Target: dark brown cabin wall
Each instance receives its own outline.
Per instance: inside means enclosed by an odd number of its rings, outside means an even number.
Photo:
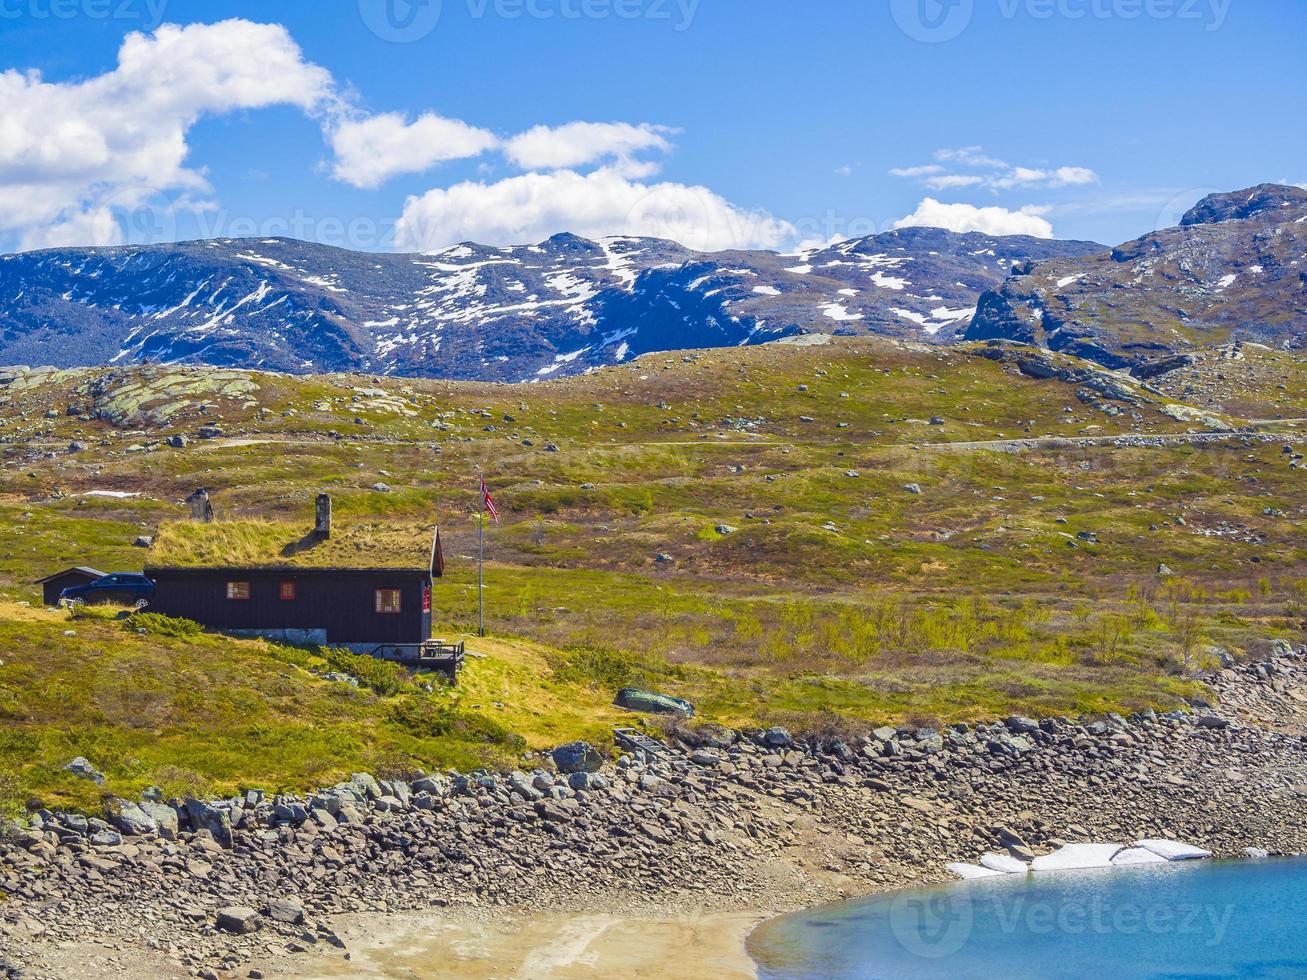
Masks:
[[[355,570],[147,569],[147,574],[156,582],[156,592],[149,609],[163,614],[191,619],[212,630],[237,630],[326,629],[329,643],[419,643],[430,636],[430,615],[422,612],[423,592],[432,583],[428,574],[412,570]],[[374,599],[377,589],[400,589],[402,610],[397,614],[377,614]],[[226,598],[227,582],[249,582],[249,600],[230,600]],[[283,581],[295,582],[296,599],[281,600],[279,587]]]
[[[66,588],[88,584],[96,580],[99,576],[92,576],[74,571],[70,571],[43,583],[43,600],[46,606],[58,606],[60,599],[60,593]]]

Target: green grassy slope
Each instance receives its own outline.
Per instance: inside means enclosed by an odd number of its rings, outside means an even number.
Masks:
[[[1267,353],[1224,402],[1200,373],[1107,412],[1060,380],[1035,380],[961,350],[908,349],[870,340],[838,340],[822,347],[779,346],[652,357],[579,379],[522,387],[358,378],[220,377],[166,369],[64,373],[0,393],[0,591],[12,602],[35,601],[34,578],[70,563],[138,569],[148,556],[132,539],[184,514],[180,500],[198,485],[209,488],[219,515],[310,525],[313,495],[328,489],[341,521],[441,521],[450,572],[435,592],[439,634],[467,633],[475,623],[476,472],[484,468],[504,521],[488,530],[490,641],[473,661],[458,704],[534,745],[603,731],[616,715],[607,707],[615,685],[644,682],[696,700],[707,717],[736,724],[968,719],[1018,711],[1053,714],[1172,704],[1197,689],[1187,675],[1213,645],[1253,655],[1268,636],[1300,636],[1307,594],[1303,478],[1279,443],[1128,445],[1102,438],[1130,433],[1178,435],[1197,427],[1160,411],[1167,401],[1186,401],[1235,424],[1295,416],[1307,371],[1300,357]],[[216,638],[157,641],[96,623],[103,648],[149,659],[157,643],[175,672],[249,656],[287,673],[295,694],[245,693],[253,714],[292,728],[333,702],[308,672],[289,670],[261,646]],[[337,772],[390,754],[430,766],[516,750],[492,737],[422,739],[394,725],[394,699],[358,694],[323,765]],[[80,751],[86,715],[31,709],[27,681],[4,673],[21,655],[32,667],[55,659],[64,622],[5,618],[7,660],[0,679],[22,701],[27,737],[42,739],[44,768],[23,785],[51,787],[49,766]],[[322,781],[307,757],[268,737],[259,771],[233,769],[195,748],[185,712],[168,716],[137,781],[176,753],[179,767],[219,786],[243,779],[290,785]],[[72,672],[65,682],[94,705],[94,679]],[[1263,425],[1301,448],[1299,422]],[[193,438],[186,448],[170,449],[160,440],[178,432]],[[194,440],[200,425],[218,425],[222,438]],[[227,675],[207,673],[205,684],[226,691]],[[140,494],[130,499],[85,495],[97,491]]]

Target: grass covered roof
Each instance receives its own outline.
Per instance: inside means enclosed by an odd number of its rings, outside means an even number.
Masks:
[[[423,569],[431,566],[434,528],[429,524],[389,521],[335,522],[329,539],[317,540],[305,524],[259,520],[231,520],[208,523],[193,521],[166,522],[159,526],[146,561],[151,567],[328,568],[390,568]]]

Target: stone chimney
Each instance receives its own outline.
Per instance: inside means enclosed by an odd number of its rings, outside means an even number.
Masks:
[[[331,514],[332,508],[330,495],[324,492],[318,494],[316,500],[314,536],[320,540],[326,540],[330,538],[331,530]]]
[[[191,519],[208,523],[214,521],[214,512],[206,489],[200,488],[187,498],[186,502],[190,505],[191,513]]]

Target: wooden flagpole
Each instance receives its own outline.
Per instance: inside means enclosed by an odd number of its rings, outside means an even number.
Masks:
[[[478,561],[478,636],[485,637],[484,612],[484,599],[483,595],[484,585],[483,565],[484,557],[484,528],[485,506],[485,493],[484,473],[479,473],[479,538]]]

